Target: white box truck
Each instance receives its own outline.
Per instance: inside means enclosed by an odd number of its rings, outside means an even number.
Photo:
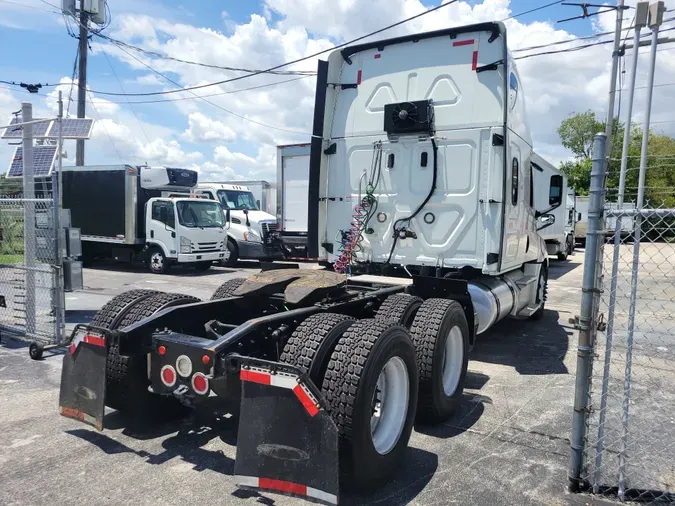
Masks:
[[[310,143],[305,144],[298,144],[277,146],[277,191],[279,234],[281,247],[286,258],[294,260],[307,258],[307,246],[309,177]]]
[[[226,244],[230,256],[224,264],[230,266],[236,265],[237,259],[254,259],[261,260],[280,259],[282,255],[278,246],[276,217],[259,209],[254,195],[247,186],[238,184],[210,183],[198,183],[193,193],[196,196],[205,197],[220,203],[230,218]]]
[[[554,256],[563,262],[574,250],[574,240],[573,235],[568,227],[567,195],[568,191],[567,178],[554,166],[533,152],[531,156],[531,162],[533,169],[534,200],[535,214],[551,213],[555,219],[551,224],[540,230],[539,235],[545,240],[548,254]],[[564,196],[565,204],[552,209],[551,202],[554,197],[543,192],[535,190],[539,187],[551,187],[553,179],[559,182],[555,187],[561,187],[561,195],[555,197],[556,201]]]
[[[189,192],[197,183],[198,172],[179,168],[121,165],[63,167],[63,207],[70,210],[72,226],[81,229],[83,259],[87,264],[97,259],[110,259],[129,262],[135,260],[145,261],[152,273],[165,273],[174,263],[190,265],[200,270],[209,269],[214,261],[226,261],[230,255],[227,249],[225,217],[219,204],[192,198],[173,198],[166,196],[169,192]]]

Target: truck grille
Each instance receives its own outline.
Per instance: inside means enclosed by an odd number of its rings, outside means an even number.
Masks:
[[[199,253],[216,251],[220,251],[222,248],[222,242],[204,242],[200,243],[192,243],[192,249],[191,247],[193,253]]]
[[[262,222],[261,224],[260,222],[261,229],[264,235],[268,235],[271,232],[276,232],[277,230],[277,223],[275,222]]]

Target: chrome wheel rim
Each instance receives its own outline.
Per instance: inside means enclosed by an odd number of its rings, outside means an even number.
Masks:
[[[164,261],[163,256],[158,252],[156,252],[151,255],[150,260],[150,266],[152,270],[157,271],[161,271],[163,267]]]
[[[460,381],[463,366],[464,348],[463,336],[461,330],[458,326],[454,326],[450,331],[446,337],[444,348],[442,376],[443,389],[446,396],[452,396],[456,391]]]
[[[399,357],[392,357],[387,361],[379,375],[372,401],[371,430],[371,437],[376,451],[382,455],[389,453],[395,446],[400,438],[407,417],[409,400],[409,376],[405,362]]]

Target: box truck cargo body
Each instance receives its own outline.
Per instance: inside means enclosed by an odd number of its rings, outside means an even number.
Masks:
[[[306,258],[307,248],[309,178],[310,144],[296,144],[277,147],[277,192],[279,232],[281,245],[285,255],[289,258]]]
[[[227,257],[225,223],[221,206],[191,198],[166,198],[162,195],[171,192],[189,192],[197,183],[196,171],[173,168],[124,165],[63,167],[63,207],[70,210],[73,225],[81,230],[83,257],[87,263],[95,259],[112,259],[120,261],[144,260],[153,272],[165,272],[172,263],[187,263],[206,270],[213,261],[221,261]]]

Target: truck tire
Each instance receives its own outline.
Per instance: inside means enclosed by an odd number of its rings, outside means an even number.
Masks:
[[[404,326],[409,329],[417,312],[423,303],[423,299],[413,296],[405,294],[395,294],[387,297],[378,310],[376,315],[376,319],[381,320],[387,320],[394,321],[399,324]]]
[[[158,247],[152,247],[148,250],[147,257],[147,264],[149,269],[151,273],[158,274],[163,274],[169,271],[170,266],[168,261],[162,249]]]
[[[118,295],[105,304],[94,316],[88,324],[92,326],[100,327],[112,330],[116,328],[116,324],[124,315],[130,307],[140,301],[160,292],[154,290],[142,289],[128,291]]]
[[[227,243],[227,248],[230,254],[230,255],[227,261],[223,262],[224,265],[228,267],[232,267],[236,266],[238,261],[239,255],[238,248],[235,242],[230,238],[228,238]]]
[[[180,412],[180,403],[174,398],[157,396],[148,392],[149,381],[148,376],[148,364],[147,355],[143,354],[129,356],[120,354],[117,343],[110,346],[108,355],[106,380],[106,405],[114,409],[139,415],[166,409],[169,413]],[[151,316],[161,309],[186,303],[199,302],[197,298],[187,295],[158,292],[132,306],[118,323],[116,328],[121,329]]]
[[[321,390],[327,404],[327,410],[334,420],[338,429],[339,438],[340,482],[347,488],[358,490],[373,489],[387,479],[402,462],[413,426],[417,401],[418,375],[414,347],[406,328],[382,320],[368,319],[355,322],[339,339],[328,363]]]
[[[545,304],[547,297],[548,270],[545,264],[542,264],[538,281],[537,292],[536,296],[535,303],[539,304],[537,311],[533,313],[530,319],[537,320],[541,319],[543,316],[545,308]]]
[[[225,282],[219,287],[216,290],[212,295],[210,300],[216,300],[226,298],[231,296],[233,291],[237,289],[246,279],[244,278],[234,278]]]
[[[450,417],[460,404],[468,365],[469,341],[469,329],[463,308],[456,300],[429,298],[423,303],[414,320],[410,333],[416,350],[419,373],[419,392],[417,410],[417,421],[421,423],[440,423]]]
[[[354,318],[346,315],[331,313],[323,313],[310,316],[297,327],[285,345],[279,359],[282,362],[297,366],[303,370],[317,387],[321,387],[329,360],[339,339],[350,326],[355,322]]]

